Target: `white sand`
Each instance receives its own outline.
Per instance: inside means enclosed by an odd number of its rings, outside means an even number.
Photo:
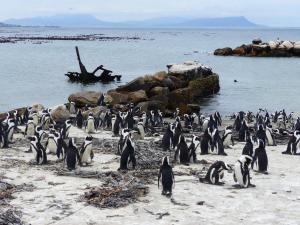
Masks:
[[[96,179],[89,179],[61,176],[57,176],[52,172],[33,165],[23,165],[18,168],[13,167],[4,170],[5,159],[15,159],[28,161],[32,159],[32,155],[22,152],[28,148],[0,150],[0,173],[7,177],[6,181],[14,184],[31,183],[37,188],[32,192],[25,192],[15,193],[11,204],[23,211],[22,220],[33,225],[50,224],[61,225],[84,224],[88,225],[97,224],[105,225],[130,224],[240,224],[260,224],[269,225],[280,224],[287,225],[300,223],[300,181],[299,177],[300,167],[300,157],[280,154],[285,149],[284,145],[274,147],[266,147],[269,159],[269,175],[259,174],[251,171],[252,182],[257,187],[245,189],[236,188],[231,174],[225,173],[224,186],[217,186],[199,183],[198,178],[194,176],[175,176],[176,181],[173,198],[177,204],[172,203],[170,199],[161,195],[161,190],[155,185],[150,185],[150,193],[137,203],[118,209],[101,209],[90,206],[83,202],[78,201],[79,196],[84,194],[86,187],[93,186],[100,186],[101,182]],[[79,168],[77,169],[98,171],[111,170],[116,171],[119,165],[118,156],[97,153],[92,167]],[[243,143],[239,143],[232,149],[227,149],[228,156],[207,155],[203,157],[198,154],[198,159],[205,159],[209,161],[222,160],[233,165],[241,154]],[[191,169],[201,170],[204,165],[196,164],[188,166],[176,165],[174,171],[187,171]],[[85,137],[85,133],[73,127],[70,135]],[[98,138],[106,138],[110,136],[110,132],[93,135]],[[159,213],[169,213],[159,220]],[[199,201],[204,201],[204,205],[197,205]],[[57,160],[54,155],[49,160]]]

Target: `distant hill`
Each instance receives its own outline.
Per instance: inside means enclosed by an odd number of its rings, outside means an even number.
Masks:
[[[233,17],[211,18],[206,18],[190,19],[179,17],[169,17],[157,18],[139,21],[112,22],[104,21],[100,20],[93,16],[89,15],[80,15],[73,14],[69,15],[59,15],[47,17],[38,17],[18,19],[10,19],[3,22],[10,24],[15,24],[23,26],[49,26],[72,27],[137,27],[144,27],[148,28],[153,27],[216,27],[255,27],[260,26],[251,22],[244,17]]]
[[[14,25],[3,23],[0,22],[0,27],[15,27],[17,25]]]

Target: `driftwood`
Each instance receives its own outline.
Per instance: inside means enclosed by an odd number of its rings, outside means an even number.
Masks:
[[[88,72],[86,68],[82,62],[80,56],[79,50],[77,46],[75,47],[76,51],[77,57],[79,64],[80,70],[81,72],[80,73],[76,72],[69,72],[66,74],[65,75],[69,77],[70,81],[73,81],[85,83],[105,82],[108,82],[116,80],[120,80],[121,76],[122,75],[112,75],[112,71],[103,68],[103,65],[98,66],[93,72]],[[103,71],[101,75],[99,76],[94,75],[100,70],[102,70]]]

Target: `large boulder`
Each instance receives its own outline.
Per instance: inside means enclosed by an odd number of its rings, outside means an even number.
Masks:
[[[144,101],[145,101],[148,99],[145,91],[144,90],[140,90],[132,92],[117,92],[116,90],[112,90],[107,93],[108,97],[107,98],[109,102],[109,104],[115,105],[116,104],[126,104],[130,102],[131,103],[138,103]]]
[[[107,111],[107,107],[103,106],[97,106],[97,107],[89,109],[89,110],[83,112],[82,114],[85,120],[86,118],[87,120],[89,113],[93,113],[94,117],[99,117],[100,113],[105,112]]]
[[[257,45],[262,43],[262,40],[259,38],[257,38],[253,40],[252,43],[252,44],[256,44]]]
[[[145,101],[148,99],[146,94],[145,90],[139,90],[137,91],[128,93],[128,96],[129,102],[133,103],[137,103]]]
[[[233,55],[233,50],[229,47],[225,47],[227,48],[221,48],[217,49],[214,51],[214,55],[223,56],[229,56]]]
[[[204,78],[197,79],[190,82],[188,87],[188,91],[190,102],[195,102],[199,100],[199,98],[207,96],[213,94],[217,93],[220,89],[219,82],[219,76],[217,75],[214,75]]]
[[[146,112],[152,110],[158,110],[158,109],[162,111],[163,112],[164,112],[166,108],[166,104],[165,106],[164,102],[158,101],[145,101],[147,102],[142,102],[138,103],[137,107],[140,108],[141,108],[141,110]]]
[[[187,61],[181,64],[171,64],[167,66],[168,68],[169,75],[176,77],[182,81],[187,81],[187,82],[192,80],[195,79],[210,75],[212,74],[212,72],[211,68],[209,68],[201,64],[197,61]]]
[[[295,56],[300,56],[300,41],[294,43],[293,52]]]
[[[233,50],[233,54],[236,55],[241,56],[245,56],[249,54],[249,52],[250,54],[252,49],[251,45],[243,45],[239,47],[238,47]]]
[[[86,105],[91,106],[97,106],[98,101],[99,99],[102,95],[102,93],[100,92],[90,91],[86,91],[88,92],[78,92],[70,95],[68,99],[70,103],[71,102],[74,102],[77,107],[82,107]]]
[[[147,92],[154,87],[158,85],[159,85],[160,82],[153,76],[151,76],[147,75],[147,76],[137,78],[130,82],[124,85],[117,88],[116,91],[119,92],[132,92],[140,90],[143,90]]]
[[[71,115],[69,111],[65,105],[58,105],[60,106],[56,106],[53,108],[52,109],[50,113],[52,119],[56,122],[63,122],[70,118]]]
[[[162,87],[158,86],[153,88],[149,91],[149,97],[155,96],[158,95],[167,95],[169,92],[169,88],[167,87]]]
[[[289,41],[284,41],[284,42],[280,44],[278,48],[286,49],[289,50],[293,48],[294,46],[294,44]]]

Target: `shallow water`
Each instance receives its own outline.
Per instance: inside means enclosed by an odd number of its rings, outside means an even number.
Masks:
[[[34,44],[26,42],[20,42],[16,44],[0,44],[0,111],[28,105],[35,103],[41,103],[50,107],[67,101],[68,95],[76,91],[91,90],[105,91],[127,82],[136,77],[146,74],[151,74],[157,71],[166,70],[166,64],[181,62],[188,60],[197,60],[213,68],[220,76],[221,92],[201,102],[201,109],[207,112],[218,110],[222,113],[230,113],[241,110],[256,110],[260,108],[267,108],[271,110],[285,108],[289,111],[299,111],[298,98],[300,91],[300,58],[254,58],[232,57],[217,57],[212,54],[216,48],[228,46],[233,47],[246,43],[257,37],[267,40],[273,40],[278,38],[295,41],[300,39],[300,29],[235,29],[231,30],[221,29],[114,29],[73,29],[51,28],[0,28],[0,36],[23,35],[52,35],[97,34],[101,33],[107,36],[138,36],[142,40],[100,41],[57,41],[40,44]],[[123,75],[121,83],[112,83],[108,85],[96,84],[86,86],[74,83],[69,83],[63,73],[79,70],[74,47],[79,46],[82,60],[89,71],[101,64],[119,74]],[[238,82],[234,83],[235,78]]]

